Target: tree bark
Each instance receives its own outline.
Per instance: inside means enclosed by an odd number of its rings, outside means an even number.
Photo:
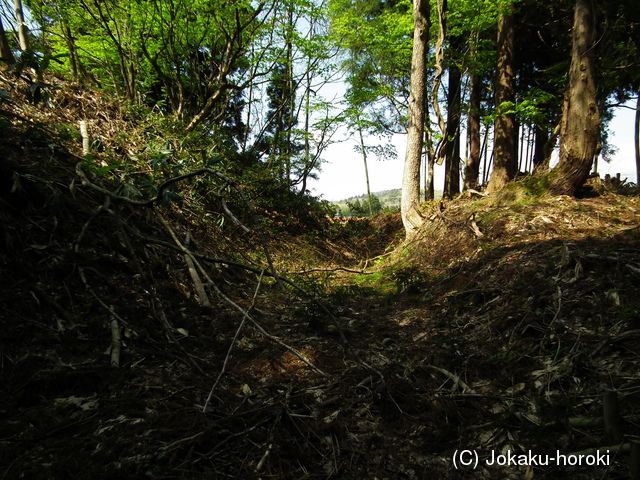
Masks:
[[[536,126],[534,157],[533,162],[534,166],[533,175],[542,175],[548,173],[553,152],[556,146],[560,128],[560,124],[554,128],[552,125],[548,126],[542,126]]]
[[[358,129],[361,149],[364,163],[364,167],[366,183],[367,192],[368,206],[370,216],[373,216],[372,203],[372,196],[370,186],[367,157],[366,148],[362,131],[362,127],[360,123],[358,117]]]
[[[28,28],[25,21],[24,17],[23,8],[21,0],[14,0],[14,5],[16,16],[18,34],[20,46],[21,51],[25,52],[30,50],[30,44],[28,34]]]
[[[5,64],[10,65],[16,62],[14,57],[9,44],[8,39],[4,30],[3,24],[0,16],[0,58]]]
[[[434,67],[435,73],[431,90],[431,102],[436,119],[442,138],[438,143],[435,160],[439,166],[443,164],[445,157],[444,150],[446,146],[446,123],[441,111],[438,98],[439,91],[444,71],[444,49],[446,37],[446,14],[448,6],[447,0],[437,0],[437,6],[438,28],[438,35],[435,48],[435,63]]]
[[[478,189],[479,185],[479,174],[481,147],[481,121],[480,117],[481,97],[481,79],[480,75],[472,72],[470,80],[470,92],[468,122],[469,150],[469,156],[465,164],[464,177],[464,189]]]
[[[425,192],[425,201],[431,201],[435,199],[435,185],[434,181],[435,169],[435,159],[433,155],[429,155],[427,159],[426,171]]]
[[[547,173],[549,165],[546,162],[545,148],[550,138],[549,129],[546,125],[536,125],[535,128],[533,161],[533,174],[542,174]]]
[[[577,189],[586,181],[593,162],[599,137],[600,117],[596,99],[595,70],[595,54],[594,50],[595,28],[593,6],[591,0],[576,0],[574,20],[572,54],[568,83],[563,105],[560,147],[560,160],[557,170],[557,175],[550,187],[550,193],[554,195],[574,195]]]
[[[408,117],[408,138],[404,166],[402,185],[401,208],[401,215],[407,238],[413,237],[423,221],[418,209],[420,190],[420,168],[423,146],[425,115],[426,65],[428,46],[430,9],[429,0],[414,0],[414,38],[412,54],[409,106]]]
[[[70,70],[72,77],[74,81],[78,81],[80,77],[79,76],[79,66],[78,68],[79,60],[77,50],[72,32],[67,19],[63,17],[61,20],[63,35],[69,51],[69,62]]]
[[[445,198],[451,199],[460,192],[460,131],[461,109],[461,74],[460,69],[457,65],[453,64],[448,68],[448,88],[447,99],[448,107],[446,131],[445,146],[445,179],[444,194]],[[457,38],[453,38],[451,43],[456,49],[459,42]]]
[[[517,131],[514,113],[507,113],[515,107],[515,77],[513,65],[514,59],[515,35],[513,6],[510,10],[502,14],[498,27],[498,51],[497,74],[495,90],[496,107],[498,114],[494,126],[494,148],[493,152],[494,162],[493,171],[488,186],[488,191],[492,193],[498,191],[514,178],[517,164]]]
[[[634,134],[635,151],[636,169],[636,185],[640,185],[640,91],[638,95],[636,107],[635,123]]]

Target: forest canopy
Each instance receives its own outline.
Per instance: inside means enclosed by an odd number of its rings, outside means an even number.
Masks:
[[[640,41],[640,13],[632,0],[619,0],[597,5],[583,0],[555,2],[532,0],[488,2],[483,0],[434,0],[417,5],[405,0],[366,0],[164,1],[74,0],[65,2],[26,0],[2,4],[2,57],[8,70],[31,79],[30,89],[39,95],[49,87],[41,75],[46,71],[104,91],[150,117],[162,118],[162,135],[182,139],[179,146],[209,152],[198,157],[200,164],[224,159],[225,167],[241,172],[252,171],[304,196],[308,190],[308,180],[319,174],[325,150],[341,126],[362,140],[360,150],[366,166],[368,147],[364,138],[380,137],[378,149],[384,151],[385,136],[407,131],[411,93],[424,92],[416,106],[425,113],[413,166],[424,173],[404,179],[403,190],[415,197],[424,187],[424,199],[433,199],[433,163],[445,164],[444,195],[451,198],[466,189],[497,191],[522,173],[550,176],[551,192],[574,195],[600,159],[608,160],[607,126],[613,107],[637,98],[640,87],[638,45]],[[416,8],[425,8],[427,27],[421,27],[426,46],[421,86],[411,86],[412,60]],[[338,82],[346,89],[342,98],[324,98],[324,86]],[[560,144],[560,166],[549,174],[552,152]],[[590,127],[580,124],[582,118],[590,118]],[[193,151],[185,155],[194,163]]]

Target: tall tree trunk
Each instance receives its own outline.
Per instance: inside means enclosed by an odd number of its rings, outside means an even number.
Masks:
[[[367,192],[368,206],[370,216],[373,216],[372,205],[372,197],[371,193],[370,186],[366,148],[362,131],[362,128],[359,117],[358,120],[358,128],[360,143],[364,164],[365,175]]]
[[[431,201],[435,199],[435,184],[434,180],[435,168],[435,159],[433,155],[428,155],[426,169],[425,194],[425,201]]]
[[[464,189],[477,189],[479,182],[479,174],[481,147],[481,120],[480,116],[481,98],[481,79],[480,75],[476,73],[472,73],[470,79],[470,92],[468,122],[469,150],[469,155],[465,165],[464,176]]]
[[[515,35],[513,6],[508,11],[502,14],[498,26],[498,51],[497,74],[495,90],[496,108],[498,113],[494,127],[494,148],[493,152],[494,164],[493,171],[488,186],[488,191],[492,193],[501,189],[514,178],[517,159],[517,131],[514,113],[502,113],[506,110],[512,110],[515,103],[515,78],[513,65],[514,57]]]
[[[448,70],[448,79],[449,81],[447,97],[448,108],[445,143],[445,180],[444,197],[450,199],[460,192],[460,130],[461,108],[461,73],[458,66],[452,64]],[[452,39],[453,48],[457,48],[457,39]]]
[[[536,126],[533,166],[533,175],[541,175],[548,173],[553,153],[556,146],[560,129],[560,125],[556,125],[555,129],[552,125],[546,126]]]
[[[586,181],[594,159],[599,136],[600,118],[596,98],[595,73],[595,54],[594,50],[595,28],[593,5],[591,0],[576,0],[574,20],[572,54],[568,83],[563,105],[560,148],[560,160],[557,170],[557,175],[550,187],[550,193],[554,195],[574,195],[577,189]]]
[[[435,73],[431,90],[431,102],[438,126],[442,137],[436,149],[436,154],[435,161],[441,166],[445,158],[445,149],[447,144],[446,123],[441,111],[438,98],[439,91],[444,71],[444,51],[446,36],[446,14],[448,6],[447,0],[437,0],[438,34],[435,50],[435,63],[434,67]]]
[[[1,16],[0,18],[0,58],[5,64],[10,65],[16,62],[12,52],[6,35],[2,23]]]
[[[640,185],[640,91],[638,95],[636,107],[635,126],[634,131],[635,151],[636,169],[636,185]]]
[[[310,138],[309,134],[310,130],[310,106],[311,84],[310,64],[310,60],[307,58],[307,70],[305,74],[305,80],[306,84],[305,91],[305,115],[304,130],[305,134],[304,141],[304,160],[302,176],[301,193],[302,195],[306,194],[308,177],[311,172],[310,163],[311,165]]]
[[[435,199],[435,154],[432,135],[429,118],[430,118],[429,105],[428,99],[425,99],[424,107],[425,111],[424,147],[424,151],[426,151],[426,159],[424,171],[425,181],[425,201],[431,201]]]
[[[290,35],[286,35],[286,67],[287,71],[286,84],[286,90],[288,97],[285,101],[288,103],[289,113],[286,119],[286,136],[285,155],[284,159],[285,163],[285,182],[290,185],[291,181],[293,155],[294,153],[292,147],[293,132],[292,131],[296,115],[295,110],[295,90],[293,74],[293,47]],[[292,5],[288,12],[288,31],[294,31],[293,9]]]
[[[548,164],[545,165],[545,147],[550,138],[548,125],[536,125],[535,128],[533,161],[533,174],[542,174],[548,172]]]
[[[404,166],[402,185],[401,208],[401,214],[407,238],[411,237],[416,233],[422,222],[422,218],[419,212],[420,168],[422,154],[425,118],[426,63],[428,48],[430,9],[429,0],[414,0],[414,38],[412,54],[409,106],[408,117],[408,138]]]
[[[79,70],[78,66],[79,62],[75,41],[73,37],[69,23],[67,19],[63,17],[61,21],[63,33],[67,47],[69,51],[69,60],[70,70],[72,77],[74,81],[78,81],[80,77],[79,76]]]
[[[22,52],[30,50],[30,44],[28,34],[28,28],[25,21],[24,17],[23,8],[21,0],[14,0],[14,5],[16,16],[20,48]]]

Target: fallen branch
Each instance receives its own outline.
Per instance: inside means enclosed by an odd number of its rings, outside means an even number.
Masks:
[[[180,242],[176,234],[169,223],[164,218],[156,209],[156,216],[164,226],[176,244],[183,253],[184,259],[190,276],[193,282],[200,305],[204,307],[211,307],[211,303],[205,290],[202,282],[194,265],[190,252],[185,245]],[[187,245],[189,242],[189,234],[187,234],[187,238],[185,242]]]
[[[454,387],[460,386],[463,392],[464,393],[468,393],[475,394],[476,392],[465,383],[459,376],[444,369],[428,364],[425,365],[425,366],[440,373],[441,373],[454,382]]]
[[[301,297],[313,301],[330,320],[335,327],[339,335],[342,344],[358,362],[368,369],[376,373],[379,377],[384,378],[381,372],[363,361],[357,353],[350,345],[339,323],[331,311],[319,300],[294,282],[283,277],[277,276],[276,280],[291,287],[296,291],[299,292]],[[273,272],[262,269],[234,261],[218,258],[211,257],[194,252],[188,251],[189,255],[193,258],[194,264],[201,273],[203,270],[197,259],[210,263],[226,265],[232,267],[240,268],[254,273],[258,275],[263,275],[274,276]],[[162,246],[184,254],[185,252],[181,247],[164,241],[144,236],[123,222],[122,227],[141,240],[148,244],[153,244]],[[203,275],[208,282],[211,282],[208,276]],[[114,213],[106,208],[105,213]]]
[[[472,194],[477,195],[483,197],[487,197],[490,195],[489,194],[485,192],[481,192],[474,189],[466,189],[465,192],[469,198]]]
[[[626,264],[626,266],[629,270],[633,272],[633,273],[640,274],[640,268],[638,268],[629,264]]]
[[[79,276],[85,287],[98,302],[102,306],[109,312],[112,317],[118,320],[123,324],[128,325],[126,321],[119,316],[118,315],[112,306],[108,306],[93,290],[89,285],[85,276],[83,267],[78,267]]]
[[[109,208],[110,204],[110,198],[106,197],[103,205],[102,205],[96,209],[85,223],[77,239],[73,243],[75,253],[79,252],[79,247],[90,225],[97,216],[102,212],[104,208]]]
[[[350,269],[343,267],[336,267],[329,269],[310,269],[297,272],[290,272],[290,274],[298,275],[302,275],[310,273],[330,273],[338,271],[344,271],[348,273],[352,273],[362,275],[366,274],[364,270],[356,270]]]
[[[636,329],[632,330],[628,330],[614,337],[605,340],[601,342],[599,346],[593,351],[590,357],[593,358],[597,356],[603,349],[609,345],[617,342],[629,337],[633,336],[640,335],[640,329]]]
[[[281,346],[290,352],[311,368],[321,375],[326,376],[327,374],[314,365],[311,361],[307,360],[302,354],[292,347],[288,345],[278,338],[268,333],[254,318],[250,316],[248,312],[234,302],[221,291],[218,288],[212,281],[211,284],[221,298],[228,303],[235,309],[243,315],[245,319],[249,321],[264,337]]]
[[[475,212],[468,218],[467,222],[469,226],[477,238],[482,238],[484,235],[480,229],[479,228],[475,220]]]
[[[121,338],[120,329],[116,318],[112,318],[111,323],[111,332],[112,336],[111,349],[111,357],[110,362],[111,366],[116,368],[120,367],[121,342]]]
[[[104,208],[104,211],[114,217],[119,231],[131,258],[132,263],[143,288],[147,293],[149,297],[153,314],[158,319],[171,343],[175,344],[186,356],[187,362],[201,373],[205,373],[186,350],[178,341],[173,333],[173,329],[166,315],[161,301],[155,293],[155,289],[148,279],[136,254],[130,239],[124,226],[125,224],[119,216],[111,209]]]
[[[222,376],[226,371],[229,359],[230,359],[232,350],[239,335],[246,322],[246,317],[243,316],[242,320],[232,340],[220,372],[214,383],[204,404],[203,409],[203,413],[205,413],[214,391],[218,384]],[[261,273],[254,295],[251,306],[249,307],[249,311],[253,307],[262,282],[263,275]]]

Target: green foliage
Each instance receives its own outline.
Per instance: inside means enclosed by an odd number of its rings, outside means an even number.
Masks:
[[[377,273],[359,275],[354,278],[355,290],[361,294],[366,295],[376,294],[386,296],[393,295],[397,292],[395,284],[392,279],[391,279],[385,274],[379,272]]]
[[[407,0],[389,2],[361,0],[332,0],[328,3],[333,38],[345,52],[343,67],[347,73],[348,91],[346,96],[347,106],[346,114],[352,127],[356,129],[356,122],[366,122],[359,128],[374,129],[379,132],[395,130],[405,124],[403,109],[398,107],[407,101],[413,28],[412,3]]]
[[[351,215],[355,217],[362,217],[369,216],[371,213],[376,214],[382,212],[382,206],[380,201],[377,196],[372,194],[370,197],[365,197],[363,201],[357,198],[353,201],[347,201],[347,206]],[[370,201],[371,205],[368,205]]]
[[[55,55],[42,53],[34,51],[26,51],[19,54],[16,61],[6,69],[6,73],[11,74],[18,78],[24,80],[24,86],[21,86],[21,90],[29,101],[35,104],[44,103],[48,104],[51,99],[51,90],[55,87],[41,80],[44,74],[50,67],[52,62],[62,63],[60,59],[66,56],[65,54],[59,54]],[[0,98],[4,101],[10,101],[11,97],[8,92],[4,90],[0,90]]]
[[[48,103],[52,87],[43,80],[44,72],[71,73],[78,82],[93,85],[128,102],[129,112],[148,127],[143,141],[137,141],[137,152],[124,158],[114,149],[99,152],[115,159],[101,159],[95,173],[118,179],[145,194],[153,182],[194,167],[214,165],[244,175],[248,183],[261,184],[257,190],[282,195],[278,200],[288,212],[302,197],[292,189],[306,190],[307,179],[313,178],[322,161],[321,155],[341,123],[353,134],[388,134],[405,129],[413,32],[413,3],[409,0],[330,0],[326,3],[312,0],[268,0],[264,2],[214,0],[174,1],[76,0],[43,2],[24,0],[39,34],[32,36],[35,51],[22,52],[8,71],[26,80],[25,93],[32,102]],[[519,123],[550,131],[558,122],[568,67],[573,5],[569,2],[494,0],[448,0],[444,66],[483,76],[482,111],[485,123],[493,122],[496,111],[514,113]],[[597,46],[601,65],[598,75],[599,103],[603,109],[612,97],[623,101],[639,90],[638,39],[633,30],[640,21],[640,11],[632,0],[618,0],[597,5],[599,18],[608,21]],[[515,74],[518,91],[515,103],[492,106],[497,18],[513,6],[517,29]],[[319,97],[319,85],[341,72],[349,87],[341,105]],[[386,144],[370,146],[364,143],[359,148],[380,158],[393,158],[398,154]],[[351,215],[367,215],[366,200],[352,203]],[[61,134],[78,140],[74,127],[59,127]],[[0,102],[10,102],[10,87],[0,89]],[[374,210],[385,209],[389,202],[379,198]],[[123,145],[130,141],[126,131],[116,140]],[[437,29],[436,9],[432,9],[432,30]],[[603,128],[603,153],[609,153]],[[260,190],[271,181],[278,187]]]
[[[264,168],[259,167],[243,171],[244,175],[240,182],[248,192],[256,210],[261,216],[265,224],[265,228],[275,231],[286,231],[294,235],[298,235],[314,230],[320,230],[324,224],[327,216],[331,216],[334,211],[333,207],[329,202],[318,199],[312,196],[292,191],[288,183],[272,178]]]
[[[69,56],[65,53],[54,54],[42,53],[35,51],[27,51],[25,52],[21,52],[15,63],[10,66],[6,71],[6,73],[12,73],[19,77],[27,76],[28,80],[33,81],[30,71],[32,70],[39,77],[50,68],[52,61],[61,64],[63,63],[61,59]]]

